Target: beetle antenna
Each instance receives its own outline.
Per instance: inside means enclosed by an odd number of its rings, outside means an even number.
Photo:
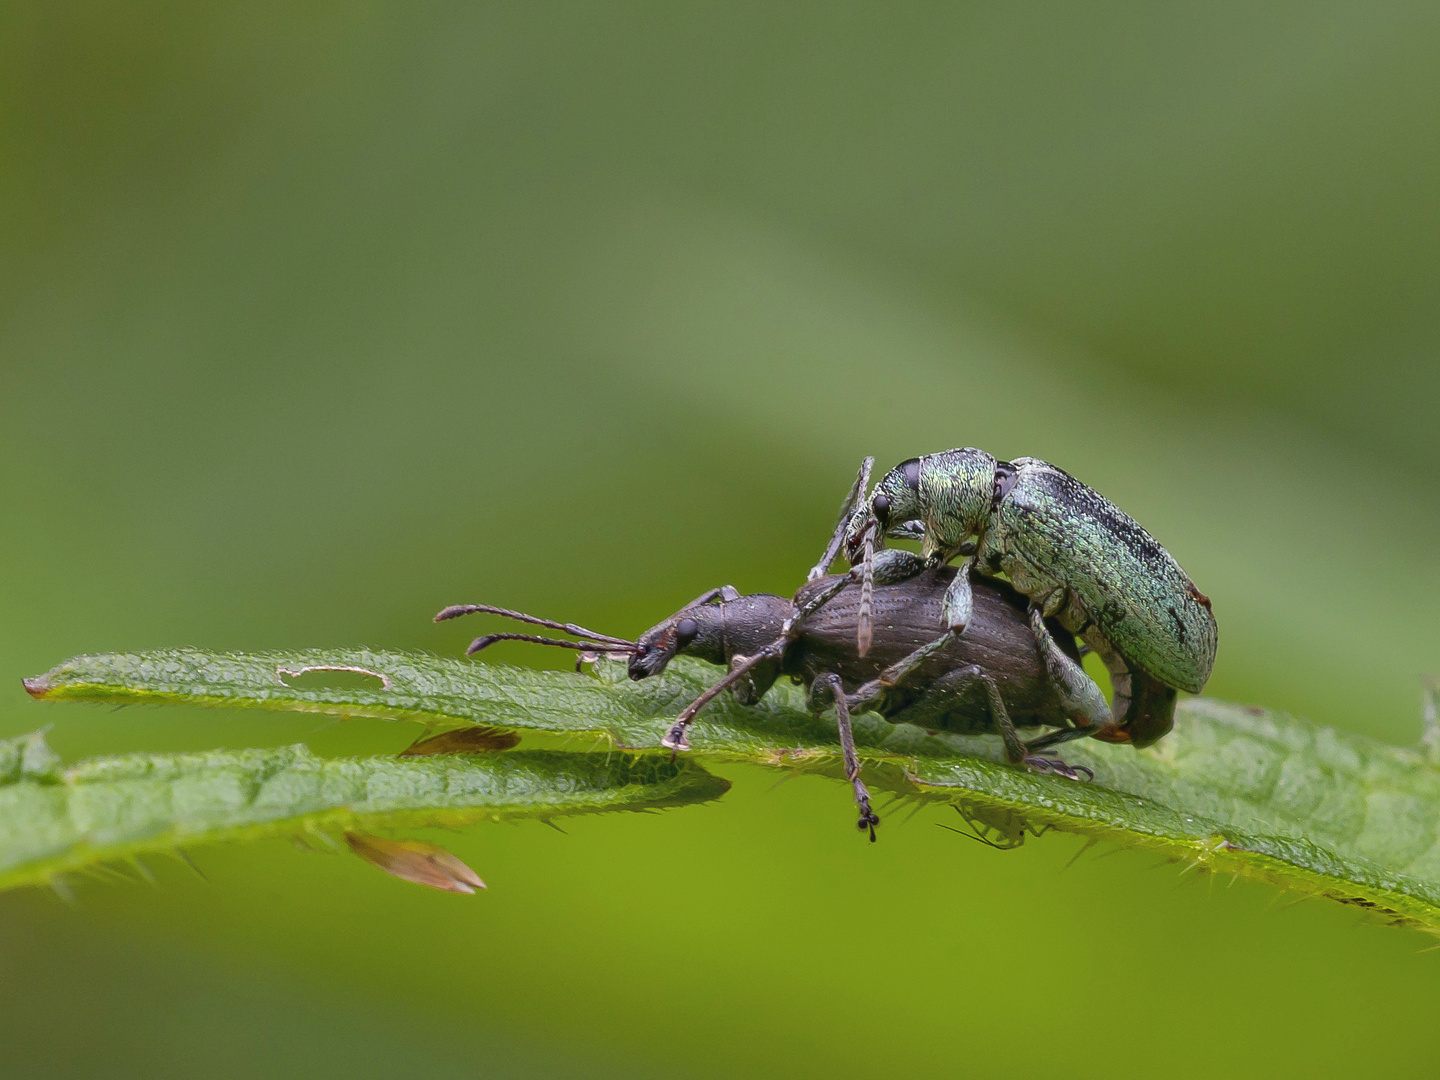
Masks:
[[[562,623],[533,616],[520,612],[488,605],[451,605],[434,616],[433,621],[440,622],[475,613],[493,614],[523,622],[565,632],[592,641],[634,647],[636,643],[625,639],[598,633],[572,623]]]
[[[845,539],[849,524],[856,507],[866,494],[875,458],[867,456],[863,461],[857,476],[842,505],[837,525],[831,539],[820,560],[808,573],[806,581],[813,581],[825,575],[836,558]]]
[[[861,584],[857,615],[857,653],[862,658],[867,656],[873,640],[873,624],[872,617],[874,582],[873,564],[875,543],[874,538],[875,526],[870,524],[865,534]]]
[[[572,649],[584,652],[633,653],[636,646],[628,644],[588,642],[576,642],[518,633],[496,633],[482,636],[474,640],[466,650],[466,655],[473,655],[499,641],[514,640]]]

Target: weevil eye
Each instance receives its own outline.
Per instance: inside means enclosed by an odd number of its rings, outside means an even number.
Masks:
[[[873,512],[878,521],[883,525],[888,520],[891,503],[889,498],[883,494],[875,495],[872,505]]]
[[[676,631],[677,649],[684,648],[695,639],[698,634],[699,628],[698,624],[694,619],[686,618],[679,621],[676,625]]]

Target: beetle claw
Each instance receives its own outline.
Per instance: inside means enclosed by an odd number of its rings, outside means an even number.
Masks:
[[[1045,775],[1054,775],[1078,782],[1082,780],[1082,772],[1084,781],[1094,781],[1094,772],[1086,766],[1071,766],[1059,759],[1032,755],[1024,758],[1022,764],[1033,771]]]
[[[691,746],[686,737],[685,725],[677,721],[667,732],[661,741],[661,746],[673,751],[690,750]],[[674,754],[672,752],[672,761]]]
[[[867,799],[861,805],[861,814],[857,822],[857,829],[864,831],[868,829],[870,842],[876,842],[875,827],[879,825],[881,820],[879,816],[875,814]]]

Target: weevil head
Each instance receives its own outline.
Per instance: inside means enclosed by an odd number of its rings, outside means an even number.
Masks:
[[[912,458],[891,469],[874,487],[869,500],[869,511],[876,524],[877,534],[881,536],[894,525],[924,517],[920,489],[922,458]]]
[[[875,486],[868,500],[856,512],[847,531],[848,549],[853,561],[863,543],[867,527],[874,530],[876,546],[881,546],[884,534],[917,520],[925,527],[924,555],[954,556],[966,538],[983,530],[989,518],[998,461],[991,455],[975,448],[960,448],[906,460],[885,474]]]
[[[661,674],[676,655],[685,655],[727,667],[736,656],[749,656],[774,642],[781,633],[784,620],[792,613],[791,599],[768,594],[747,594],[689,605],[640,636],[631,652],[628,669],[631,680],[638,680]]]
[[[692,644],[699,635],[701,623],[687,609],[663,621],[640,636],[628,662],[628,673],[630,678],[636,681],[662,673],[673,658]]]
[[[676,655],[692,655],[709,662],[724,663],[723,646],[723,612],[720,602],[689,606],[639,636],[628,663],[629,678],[636,681],[660,674]]]
[[[875,548],[882,547],[885,534],[893,526],[921,517],[921,504],[919,494],[921,458],[912,458],[891,470],[877,482],[866,500],[861,502],[853,514],[847,530],[847,549],[852,565],[856,560],[867,533],[872,533]]]

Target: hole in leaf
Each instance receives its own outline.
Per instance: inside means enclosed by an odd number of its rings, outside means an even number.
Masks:
[[[310,690],[349,690],[362,689],[366,690],[389,689],[390,680],[382,674],[362,667],[338,665],[316,665],[295,669],[277,668],[277,678],[287,687]]]

